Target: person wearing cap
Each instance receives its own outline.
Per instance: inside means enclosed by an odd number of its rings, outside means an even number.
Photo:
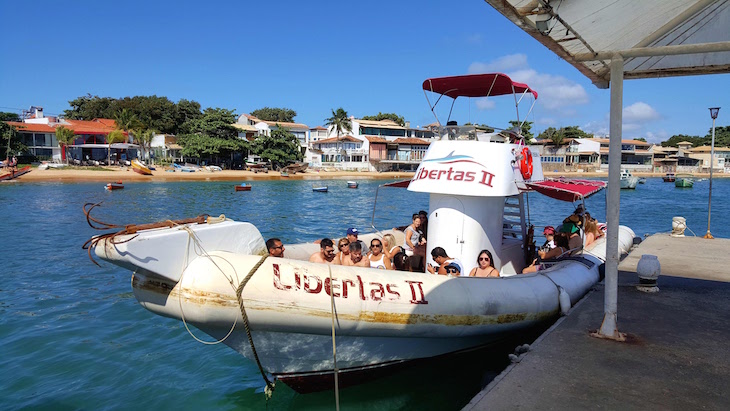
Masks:
[[[538,251],[539,260],[546,260],[557,259],[566,256],[569,250],[568,245],[568,234],[561,232],[554,235],[556,247],[546,252],[542,250]],[[533,273],[543,268],[541,264],[538,264],[538,259],[535,259],[530,266],[524,268],[522,274]]]
[[[543,231],[543,235],[545,236],[546,240],[544,244],[540,247],[541,250],[548,251],[554,248],[555,248],[555,244],[554,239],[555,231],[554,227],[550,226],[546,226]]]
[[[467,276],[463,269],[463,264],[457,259],[449,257],[446,253],[445,249],[441,247],[435,247],[431,252],[432,259],[439,265],[438,269],[434,266],[430,264],[427,266],[427,270],[432,274],[455,276],[457,277],[462,275]]]
[[[266,241],[266,245],[270,256],[275,257],[279,257],[283,258],[285,249],[280,239],[276,238],[272,238]]]
[[[354,242],[360,243],[361,249],[365,249],[365,245],[364,242],[358,239],[359,231],[357,228],[352,227],[352,228],[347,229],[346,236],[350,243],[351,244]]]
[[[334,244],[331,239],[327,238],[323,238],[320,242],[320,251],[315,253],[310,256],[309,261],[310,262],[324,263],[336,265],[340,265],[340,263],[336,256],[334,248]]]
[[[568,246],[570,250],[577,250],[582,248],[583,243],[581,235],[580,228],[582,225],[582,220],[577,215],[573,214],[565,220],[559,231],[567,234],[569,242]]]

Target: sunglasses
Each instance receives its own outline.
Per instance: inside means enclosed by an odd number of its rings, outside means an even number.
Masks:
[[[347,247],[349,247],[349,244],[342,244],[340,245],[339,246],[340,249]]]
[[[489,261],[491,260],[487,257],[481,257],[480,256],[479,261]]]
[[[282,245],[281,246],[277,246],[271,248],[273,249],[282,249],[285,247]]]
[[[382,247],[382,244],[378,243],[380,244],[371,244],[371,247]]]
[[[326,248],[325,253],[328,254],[334,254],[334,249],[331,249],[327,250]]]

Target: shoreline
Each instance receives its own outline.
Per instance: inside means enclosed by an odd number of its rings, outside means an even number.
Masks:
[[[147,181],[164,182],[187,181],[254,181],[277,180],[312,180],[335,179],[411,179],[415,172],[370,172],[348,171],[318,171],[308,170],[303,173],[292,174],[288,177],[282,177],[279,172],[273,171],[266,173],[238,170],[227,170],[212,172],[206,170],[188,173],[159,170],[154,171],[152,176],[141,175],[132,171],[131,167],[124,168],[106,168],[102,170],[66,169],[62,168],[41,170],[37,168],[13,181],[22,182],[112,182],[121,180],[123,182],[143,182]],[[608,178],[608,172],[544,172],[545,177],[596,178]],[[636,172],[631,174],[637,177],[656,178],[663,177],[665,173]],[[730,178],[730,174],[718,173],[713,173],[713,178]],[[695,178],[709,178],[709,173],[692,173]]]

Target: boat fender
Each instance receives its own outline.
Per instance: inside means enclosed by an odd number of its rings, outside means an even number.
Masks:
[[[561,314],[566,316],[571,307],[571,302],[569,294],[565,290],[563,287],[559,287],[559,299]]]
[[[222,214],[218,217],[216,217],[208,216],[207,221],[208,224],[215,224],[226,221],[226,218],[224,214]]]

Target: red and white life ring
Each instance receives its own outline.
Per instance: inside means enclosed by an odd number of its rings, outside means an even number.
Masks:
[[[519,165],[521,174],[525,180],[529,180],[533,173],[533,160],[531,151],[528,147],[524,147],[522,151],[521,150],[522,157]]]

